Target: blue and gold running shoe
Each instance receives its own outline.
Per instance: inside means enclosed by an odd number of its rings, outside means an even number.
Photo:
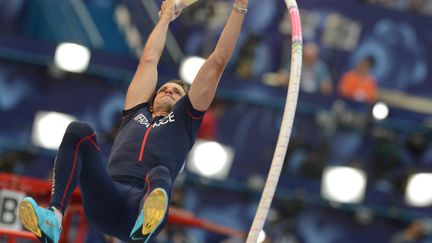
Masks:
[[[143,208],[140,213],[130,234],[130,238],[133,240],[144,240],[144,243],[147,243],[153,235],[156,232],[163,221],[166,215],[168,207],[168,196],[165,190],[161,188],[155,188],[149,195],[144,202]]]
[[[20,221],[23,226],[34,234],[41,242],[48,243],[58,243],[60,237],[61,229],[54,213],[52,210],[39,207],[35,201],[30,197],[26,197],[20,204],[18,213]]]

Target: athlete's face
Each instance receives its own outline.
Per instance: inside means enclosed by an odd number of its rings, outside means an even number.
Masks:
[[[157,92],[156,96],[153,103],[153,111],[165,111],[169,112],[177,101],[186,94],[185,93],[185,92],[181,86],[175,83],[167,83],[162,86]]]

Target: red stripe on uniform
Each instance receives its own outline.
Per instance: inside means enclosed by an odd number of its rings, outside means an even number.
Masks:
[[[89,140],[95,147],[99,152],[100,150],[100,148],[92,138],[89,139]]]
[[[151,123],[145,134],[143,139],[140,151],[139,158],[139,159],[137,160],[142,161],[143,156],[144,152],[145,145],[147,140],[147,138],[151,129],[152,129],[152,126]]]
[[[149,180],[148,175],[146,175],[145,181],[147,185],[147,190],[144,196],[144,200],[146,199],[149,194],[151,189],[150,185],[150,181]]]
[[[93,134],[85,137],[78,142],[76,146],[74,156],[74,160],[72,168],[67,184],[61,200],[60,206],[63,210],[64,207],[63,206],[66,195],[70,186],[71,181],[75,170],[78,157],[78,152],[80,144],[86,140],[90,140],[93,145],[95,145],[95,146],[98,150],[99,148],[96,144],[91,138],[95,136],[97,134],[93,133]]]

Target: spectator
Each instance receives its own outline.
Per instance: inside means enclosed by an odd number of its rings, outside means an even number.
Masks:
[[[430,0],[364,0],[365,3],[377,6],[382,6],[390,9],[394,9],[404,11],[411,11],[411,12],[423,14],[428,15],[432,15],[432,1]]]
[[[375,79],[370,73],[371,69],[375,66],[375,61],[373,57],[369,56],[360,60],[357,64],[353,69],[346,72],[342,77],[339,83],[338,91],[340,95],[344,97],[355,101],[362,102],[368,102],[370,103],[376,101],[378,96],[378,90]]]
[[[333,90],[332,82],[329,73],[327,65],[319,58],[320,50],[317,44],[310,42],[304,45],[303,56],[303,61],[301,77],[300,88],[303,92],[312,93],[320,93],[327,96],[332,94]],[[289,77],[290,63],[288,62],[279,73],[279,78],[280,82],[286,85],[289,83]]]
[[[239,54],[239,58],[236,63],[235,66],[235,72],[236,76],[240,78],[245,80],[254,78],[253,77],[253,70],[254,62],[256,58],[256,51],[257,47],[260,43],[262,40],[262,36],[254,34],[250,34],[247,38],[245,42],[240,48]]]

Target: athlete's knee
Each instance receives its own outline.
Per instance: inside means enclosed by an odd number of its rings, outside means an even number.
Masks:
[[[61,144],[60,147],[70,147],[74,148],[77,144],[80,141],[86,137],[91,135],[95,133],[92,127],[88,124],[83,122],[73,121],[68,126],[66,130]]]
[[[94,132],[93,128],[87,123],[83,122],[76,121],[72,121],[68,126],[66,130],[66,133],[72,133],[77,135],[81,137],[84,137],[93,134]]]
[[[171,173],[169,169],[167,167],[163,166],[157,166],[148,171],[147,176],[150,180],[162,180],[169,185],[171,185],[172,184]]]

